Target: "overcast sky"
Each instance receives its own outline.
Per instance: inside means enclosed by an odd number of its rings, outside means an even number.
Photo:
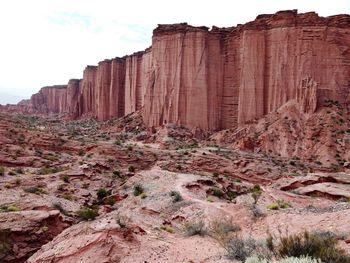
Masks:
[[[301,12],[315,11],[324,16],[350,13],[350,0],[239,0],[220,0],[212,1],[200,0],[196,1],[184,0],[169,1],[163,0],[121,0],[20,0],[1,0],[0,5],[0,103],[12,102],[27,97],[36,92],[43,86],[57,84],[66,84],[70,78],[81,78],[83,70],[87,64],[93,65],[104,59],[129,54],[146,48],[151,45],[151,39],[152,31],[158,24],[186,22],[196,26],[204,25],[210,27],[214,25],[222,27],[232,26],[254,20],[257,15],[264,13],[273,13],[280,10],[297,9]]]

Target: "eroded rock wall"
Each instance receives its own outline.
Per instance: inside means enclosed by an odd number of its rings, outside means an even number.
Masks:
[[[31,100],[32,107],[35,112],[43,113],[47,114],[48,113],[57,113],[66,112],[67,106],[67,85],[56,85],[54,86],[50,86],[44,87],[36,94],[32,95]]]
[[[79,108],[78,102],[80,91],[80,80],[76,79],[70,79],[68,83],[66,93],[66,111],[70,114],[72,118],[77,118],[79,115],[79,111],[78,106]]]
[[[323,18],[312,12],[299,15],[296,10],[278,12],[272,15],[260,15],[254,21],[231,28],[219,28],[193,27],[186,24],[160,25],[153,31],[152,47],[144,51],[128,56],[100,62],[98,67],[89,66],[85,69],[82,81],[69,84],[65,103],[62,99],[50,99],[54,96],[62,97],[65,89],[45,88],[32,97],[32,103],[38,111],[49,112],[67,112],[74,116],[90,116],[102,120],[123,116],[141,109],[144,121],[148,127],[155,127],[170,123],[174,123],[192,128],[200,128],[208,130],[218,130],[236,127],[274,111],[291,99],[297,99],[305,112],[314,112],[326,100],[336,100],[343,104],[350,102],[350,15],[341,15]]]
[[[87,66],[84,71],[83,74],[83,78],[81,82],[81,87],[79,99],[79,116],[87,116],[85,115],[95,116],[96,110],[96,94],[95,96],[96,89],[96,85],[97,67],[95,66]]]

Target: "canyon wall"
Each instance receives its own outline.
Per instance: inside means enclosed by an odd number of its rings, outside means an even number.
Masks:
[[[335,100],[348,105],[350,97],[350,15],[341,15],[326,17],[320,17],[315,13],[298,14],[296,10],[278,12],[272,15],[259,15],[255,21],[229,28],[218,28],[194,27],[186,24],[160,25],[153,31],[152,46],[144,51],[138,52],[132,55],[100,62],[97,67],[89,66],[85,69],[82,80],[71,80],[67,86],[46,87],[30,98],[34,110],[41,112],[67,113],[73,118],[88,116],[103,120],[126,115],[135,111],[141,110],[145,124],[149,127],[155,127],[170,123],[174,123],[192,128],[200,128],[208,130],[218,130],[232,128],[260,117],[277,109],[289,100],[296,98],[304,112],[312,113],[327,100]]]

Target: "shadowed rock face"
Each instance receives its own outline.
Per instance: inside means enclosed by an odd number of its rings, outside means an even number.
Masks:
[[[149,49],[121,58],[100,62],[98,67],[89,66],[85,69],[83,80],[68,84],[68,88],[46,87],[32,97],[31,102],[35,111],[42,112],[69,113],[72,117],[91,116],[101,120],[123,116],[142,109],[144,122],[150,127],[155,127],[170,123],[209,130],[220,130],[234,127],[274,111],[291,99],[298,99],[303,112],[312,113],[326,100],[336,100],[343,104],[349,102],[350,72],[350,15],[340,15],[323,18],[312,12],[301,14],[294,11],[282,11],[272,15],[259,15],[255,21],[229,28],[218,28],[194,27],[186,24],[160,25],[153,32],[152,45]]]

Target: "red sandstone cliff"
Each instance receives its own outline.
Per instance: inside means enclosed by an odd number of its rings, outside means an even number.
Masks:
[[[37,93],[31,96],[31,101],[32,107],[35,112],[46,113],[57,113],[66,112],[67,100],[67,85],[57,85],[53,86],[44,87]]]
[[[31,100],[34,110],[42,112],[69,113],[72,117],[91,116],[101,120],[117,117],[142,109],[144,121],[149,127],[171,123],[211,130],[231,128],[274,111],[291,99],[297,99],[302,110],[306,112],[313,112],[327,99],[336,100],[342,103],[348,103],[350,99],[350,15],[342,15],[327,17],[320,17],[315,13],[300,14],[294,11],[282,11],[272,15],[260,15],[254,21],[236,27],[219,29],[215,27],[211,30],[205,27],[193,27],[186,24],[160,25],[154,30],[151,48],[126,57],[103,61],[96,67],[88,66],[81,81],[71,80],[67,87],[61,86],[45,87],[39,93],[32,96]]]

